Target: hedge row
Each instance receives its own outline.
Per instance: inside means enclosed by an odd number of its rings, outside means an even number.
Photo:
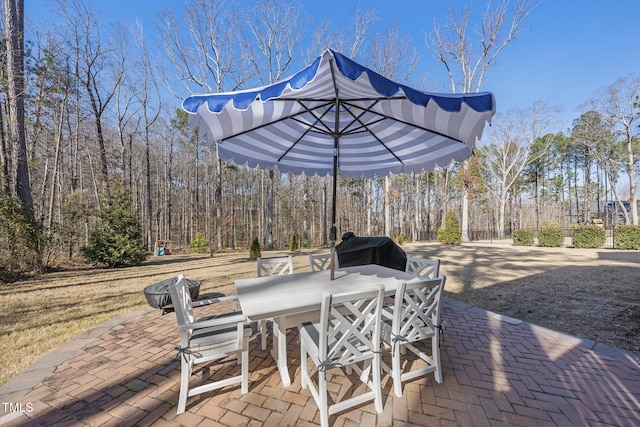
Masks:
[[[606,242],[606,236],[604,228],[594,225],[576,226],[572,228],[572,238],[573,246],[577,248],[602,248]],[[640,226],[616,226],[614,229],[614,247],[617,249],[634,250],[640,250]],[[538,245],[545,247],[561,247],[564,243],[564,232],[558,227],[545,227],[539,232],[538,239]],[[533,230],[517,230],[513,235],[513,244],[516,246],[533,246],[535,236]]]

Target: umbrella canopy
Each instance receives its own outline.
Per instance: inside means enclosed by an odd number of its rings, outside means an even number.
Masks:
[[[335,203],[336,175],[362,177],[403,172],[418,172],[447,164],[453,160],[461,161],[473,154],[476,140],[481,136],[484,126],[495,113],[495,101],[492,93],[454,94],[437,94],[420,91],[392,81],[332,50],[327,50],[310,65],[292,76],[274,84],[257,88],[232,92],[190,96],[183,103],[183,108],[191,114],[190,122],[213,143],[217,143],[221,159],[269,169],[277,166],[281,172],[333,175],[332,249],[335,244]]]
[[[495,113],[494,96],[490,93],[456,94],[434,94],[422,92],[394,82],[334,51],[327,50],[310,65],[287,79],[265,87],[232,92],[190,96],[183,103],[183,108],[192,115],[189,123],[199,126],[200,132],[218,144],[221,159],[270,169],[277,165],[280,171],[322,175],[333,174],[333,155],[338,154],[340,176],[369,177],[395,172],[417,172],[448,164],[451,160],[462,161],[473,153],[476,139],[480,137],[485,124]],[[334,144],[337,136],[337,153]]]

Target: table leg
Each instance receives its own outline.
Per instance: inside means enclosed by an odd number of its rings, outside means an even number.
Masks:
[[[273,345],[272,354],[277,364],[283,386],[287,387],[291,385],[291,380],[288,369],[287,356],[287,317],[273,318]]]

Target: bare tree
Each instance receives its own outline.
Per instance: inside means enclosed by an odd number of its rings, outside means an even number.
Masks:
[[[183,22],[179,23],[174,14],[168,8],[160,13],[161,33],[165,50],[179,80],[187,90],[201,92],[219,92],[239,89],[250,78],[249,70],[240,51],[240,44],[237,38],[241,33],[236,19],[232,19],[231,10],[238,9],[229,7],[224,0],[215,2],[200,0],[186,5]],[[223,248],[222,223],[222,163],[218,157],[214,192],[216,215],[216,236],[218,249]],[[172,89],[172,85],[167,84],[168,89]]]
[[[249,79],[236,37],[241,32],[231,14],[232,8],[226,0],[216,1],[197,0],[186,4],[182,21],[181,23],[169,8],[159,12],[161,38],[162,38],[166,54],[173,65],[175,74],[185,89],[191,92],[218,92],[234,90],[240,88]],[[175,90],[172,84],[166,84],[169,89]]]
[[[114,100],[114,112],[116,120],[117,133],[120,146],[120,166],[122,173],[122,186],[130,191],[132,190],[132,179],[133,179],[131,167],[133,138],[139,126],[140,119],[139,110],[141,107],[140,103],[136,101],[136,97],[139,91],[140,81],[140,75],[127,72],[122,78],[121,84],[117,85]],[[132,34],[132,28],[125,24],[118,24],[116,28],[116,55],[118,55],[123,63],[129,63],[131,60],[131,45],[128,41]],[[133,29],[134,40],[137,35]],[[131,71],[136,67],[130,67]]]
[[[125,70],[124,63],[124,58],[113,58],[114,46],[104,42],[97,16],[93,11],[93,6],[85,0],[58,0],[59,7],[67,23],[66,30],[73,31],[71,35],[75,53],[78,58],[76,76],[84,89],[88,98],[94,121],[99,149],[100,160],[99,164],[103,191],[108,199],[110,195],[110,187],[108,167],[109,163],[103,125],[103,118],[108,106],[116,93],[116,89],[121,82]]]
[[[244,56],[252,66],[255,75],[263,85],[275,83],[285,76],[292,63],[296,46],[302,36],[305,26],[306,18],[301,14],[301,5],[291,2],[284,2],[276,0],[262,0],[253,4],[250,11],[247,15],[247,26],[250,32],[242,40]],[[267,247],[273,248],[273,205],[274,189],[273,185],[274,171],[264,171],[269,174],[270,181],[267,206]]]
[[[14,175],[14,183],[15,193],[32,216],[33,214],[33,198],[32,198],[26,147],[24,94],[25,94],[24,45],[24,0],[5,0],[5,24],[8,96],[9,112],[9,144],[12,155],[12,164],[15,168]]]
[[[629,180],[629,198],[632,225],[638,225],[637,188],[635,169],[639,154],[637,150],[638,127],[636,123],[640,118],[640,76],[634,75],[627,75],[600,91],[597,99],[592,102],[594,108],[614,126],[614,131],[626,148],[626,158],[625,167]]]
[[[456,10],[452,8],[444,28],[434,21],[433,31],[426,41],[427,47],[435,54],[437,59],[446,68],[449,78],[452,92],[476,92],[480,90],[487,70],[494,64],[497,57],[510,43],[514,41],[519,33],[524,30],[523,25],[525,19],[533,9],[533,0],[516,0],[512,11],[510,0],[504,0],[494,9],[489,1],[482,14],[478,29],[470,35],[468,28],[472,7],[468,6],[464,8],[458,17]],[[468,193],[472,189],[464,189],[462,220],[462,242],[469,242],[468,227],[469,216],[468,203]],[[473,34],[477,34],[478,38],[477,42],[472,42]]]
[[[144,36],[142,24],[137,21],[134,31],[134,40],[139,52],[138,66],[140,75],[140,87],[137,93],[137,98],[140,105],[143,121],[143,132],[145,147],[146,200],[147,250],[153,250],[152,192],[151,183],[150,148],[150,134],[151,128],[157,120],[161,111],[159,86],[153,68],[150,56]]]
[[[383,32],[373,34],[371,42],[368,50],[369,55],[365,62],[369,67],[386,77],[402,83],[406,83],[413,72],[418,63],[419,58],[419,54],[416,49],[410,50],[411,40],[408,34],[400,32],[400,27],[397,25],[392,25]]]
[[[484,159],[488,174],[494,181],[486,185],[487,190],[495,196],[499,204],[498,231],[501,238],[504,232],[506,207],[510,193],[528,164],[542,156],[546,153],[546,149],[552,142],[551,138],[545,141],[546,147],[539,147],[533,152],[532,147],[551,123],[554,112],[543,103],[537,103],[527,110],[511,109],[496,120],[494,125],[487,130],[487,144],[479,148],[479,152]]]
[[[294,59],[296,46],[302,37],[307,20],[301,12],[301,6],[294,2],[274,0],[262,0],[252,4],[247,20],[247,27],[250,33],[243,38],[243,54],[247,61],[252,64],[254,76],[263,84],[272,84],[285,77]]]
[[[0,189],[9,195],[11,189],[10,162],[10,155],[5,126],[5,116],[4,112],[7,101],[7,97],[6,95],[7,89],[4,82],[0,82],[0,94],[2,94],[2,98],[0,100]],[[6,34],[5,15],[4,3],[0,3],[0,31],[2,34]],[[0,72],[7,74],[6,73],[7,54],[6,50],[0,50],[0,57],[2,60],[0,63]]]
[[[31,68],[35,88],[32,115],[28,136],[31,149],[30,157],[34,166],[31,170],[33,189],[37,189],[35,206],[42,209],[40,215],[48,233],[53,233],[53,223],[59,224],[62,220],[55,213],[55,208],[61,205],[60,198],[65,157],[65,149],[67,142],[65,135],[65,125],[69,119],[69,102],[72,80],[68,60],[68,53],[66,45],[48,29],[43,33],[36,31],[33,64]],[[44,164],[44,169],[36,166]]]
[[[349,26],[344,28],[334,28],[332,22],[325,20],[315,27],[309,49],[307,49],[307,60],[310,61],[316,58],[320,53],[329,48],[333,49],[353,59],[363,54],[363,46],[369,39],[371,35],[373,26],[378,19],[378,11],[375,9],[363,10],[357,7],[351,17],[351,21]]]

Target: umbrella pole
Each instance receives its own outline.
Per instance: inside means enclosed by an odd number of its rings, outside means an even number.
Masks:
[[[331,269],[330,279],[334,281],[335,275],[335,262],[337,255],[335,250],[337,237],[336,216],[336,187],[337,189],[336,180],[335,172],[334,171],[333,182],[333,188],[332,225],[330,229],[330,238],[331,252],[330,271]]]
[[[337,184],[337,174],[338,152],[337,154],[338,146],[338,136],[334,136],[334,145],[333,168],[332,195],[332,223],[330,231],[331,252],[330,269],[330,279],[334,281],[335,275],[335,260],[337,256],[335,249],[337,237],[336,216]]]

